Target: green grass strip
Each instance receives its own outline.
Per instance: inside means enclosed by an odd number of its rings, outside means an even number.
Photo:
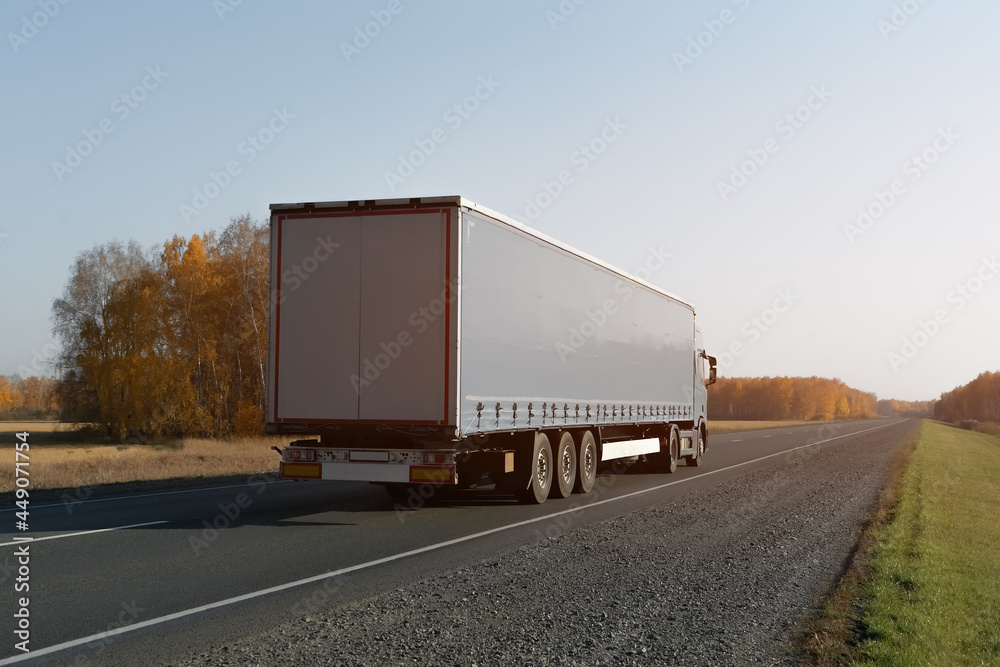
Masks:
[[[861,665],[1000,665],[1000,439],[930,421],[924,421],[909,466],[903,475],[898,501],[888,523],[878,529],[870,558],[871,574],[862,587]]]

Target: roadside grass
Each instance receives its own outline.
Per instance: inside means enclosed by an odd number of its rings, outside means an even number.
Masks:
[[[862,620],[865,632],[860,647],[861,664],[907,664],[973,665],[1000,663],[1000,452],[1000,441],[996,437],[959,430],[937,422],[924,421],[919,442],[902,481],[898,505],[891,522],[878,535],[872,555],[872,578],[866,585]]]
[[[1000,475],[1000,439],[924,419],[914,450],[881,515],[866,533],[853,566],[827,602],[825,612],[807,644],[815,664],[906,665],[969,665],[1000,664]]]
[[[262,437],[230,439],[186,439],[154,445],[71,444],[67,445],[47,444],[31,447],[30,452],[31,489],[69,488],[138,481],[206,477],[277,471],[279,458],[269,447],[287,445],[293,438]],[[13,474],[0,477],[0,494],[15,490]],[[0,454],[14,467],[14,446],[5,444],[0,450]],[[42,432],[29,430],[29,444],[38,445],[35,434]]]

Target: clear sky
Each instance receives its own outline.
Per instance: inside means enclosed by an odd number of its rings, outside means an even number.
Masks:
[[[887,398],[927,400],[1000,366],[1000,166],[1000,39],[1000,4],[985,0],[842,0],[838,1],[716,0],[701,3],[576,0],[473,2],[415,0],[347,2],[235,0],[168,2],[5,0],[0,7],[3,113],[0,173],[4,210],[0,225],[0,261],[3,265],[1,373],[38,372],[52,349],[50,309],[78,252],[118,238],[158,246],[171,237],[217,229],[244,212],[266,220],[269,203],[460,194],[631,272],[651,265],[651,282],[695,302],[708,349],[720,357],[724,375],[821,375]]]

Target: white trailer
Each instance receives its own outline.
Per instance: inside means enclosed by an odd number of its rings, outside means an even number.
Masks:
[[[457,196],[271,205],[269,354],[266,421],[268,432],[303,436],[281,451],[280,476],[285,479],[366,481],[383,484],[394,495],[404,495],[415,485],[473,485],[487,476],[526,503],[591,491],[601,461],[643,456],[653,468],[673,473],[680,458],[699,466],[706,448],[707,385],[715,381],[715,359],[704,352],[692,304],[513,220]]]

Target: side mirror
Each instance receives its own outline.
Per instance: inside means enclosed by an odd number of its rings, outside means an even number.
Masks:
[[[707,385],[715,384],[717,380],[717,360],[715,357],[706,355],[710,365],[709,374]]]

